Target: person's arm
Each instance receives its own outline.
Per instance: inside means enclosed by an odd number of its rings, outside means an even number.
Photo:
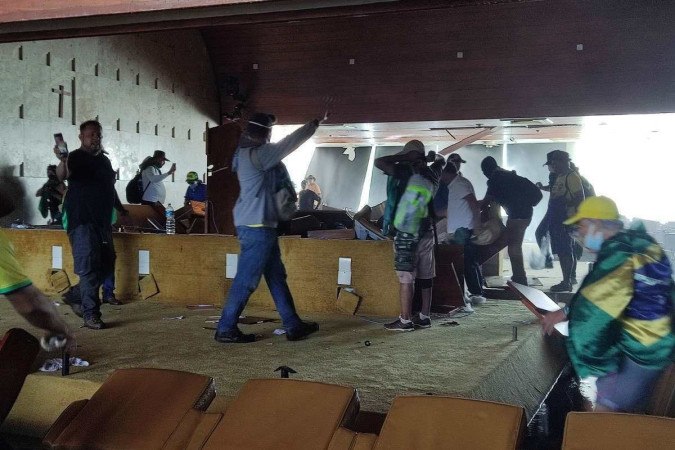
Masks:
[[[31,324],[46,331],[51,334],[65,336],[71,343],[73,339],[71,332],[66,324],[58,314],[51,300],[45,296],[42,292],[33,285],[30,285],[10,293],[5,294],[13,308]]]
[[[125,216],[129,214],[129,212],[123,205],[116,190],[114,192],[115,197],[114,200],[114,207],[121,215]]]
[[[413,152],[409,152],[405,154],[398,154],[387,156],[380,157],[374,160],[374,166],[383,171],[387,175],[391,176],[395,176],[396,172],[397,163],[404,162],[412,162],[420,158],[419,153]]]
[[[41,197],[43,194],[44,190],[44,186],[42,186],[42,187],[38,189],[35,195],[37,197]]]
[[[464,197],[464,200],[466,200],[471,210],[473,217],[473,228],[474,230],[479,228],[481,224],[480,215],[480,205],[473,192]]]
[[[60,161],[56,168],[56,174],[59,181],[63,181],[67,179],[68,175],[67,162],[68,156],[61,153],[58,147],[59,146],[55,146],[53,150],[56,157]]]
[[[167,173],[160,173],[154,166],[150,166],[144,170],[145,178],[149,181],[153,183],[160,182],[169,177],[173,173],[170,169]],[[174,166],[172,164],[172,169]]]
[[[321,197],[312,191],[310,191],[313,195],[312,205],[315,205],[313,209],[318,209],[318,208],[321,204]],[[316,205],[313,203],[316,202]]]
[[[320,123],[319,119],[315,119],[296,130],[292,133],[285,137],[277,143],[268,143],[256,148],[256,155],[263,170],[268,170],[280,163],[285,157],[289,155],[298,148],[312,136],[316,131]]]
[[[544,186],[541,182],[537,182],[536,185],[539,189],[543,191],[550,192],[551,186],[549,185]]]

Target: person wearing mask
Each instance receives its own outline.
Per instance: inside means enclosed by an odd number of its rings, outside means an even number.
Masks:
[[[252,293],[256,290],[263,275],[283,323],[289,342],[304,339],[319,329],[318,323],[301,320],[295,309],[293,298],[286,280],[287,276],[278,243],[279,210],[275,198],[279,184],[293,186],[282,160],[298,148],[314,134],[321,122],[318,118],[311,121],[276,143],[271,143],[272,128],[276,121],[274,114],[255,113],[250,118],[233,157],[232,169],[237,175],[240,186],[240,193],[233,211],[234,221],[241,250],[236,274],[224,305],[214,338],[219,343],[249,343],[255,341],[255,334],[244,334],[238,327],[238,321]]]
[[[191,201],[205,202],[207,197],[207,186],[199,178],[197,173],[191,170],[186,176],[186,183],[189,185],[184,196],[186,206]]]
[[[615,202],[604,196],[586,198],[580,205],[576,213],[563,223],[573,227],[574,238],[595,256],[597,260],[566,308],[545,314],[541,320],[544,331],[551,334],[555,324],[569,319],[569,336],[565,339],[570,360],[580,381],[580,391],[587,401],[587,408],[596,411],[611,411],[633,413],[643,413],[657,379],[671,363],[675,348],[675,339],[672,323],[675,288],[670,261],[655,239],[648,235],[643,224],[638,222],[629,229],[625,229]]]
[[[484,207],[494,200],[504,208],[508,216],[506,224],[506,231],[508,238],[507,246],[512,268],[512,281],[524,285],[528,285],[524,264],[522,246],[526,230],[531,221],[533,213],[533,207],[537,205],[542,198],[540,190],[528,179],[517,175],[514,171],[509,171],[499,167],[494,157],[488,156],[481,163],[481,168],[484,174],[488,178],[486,195],[480,204]]]
[[[176,165],[174,162],[166,173],[162,173],[161,169],[169,159],[167,159],[164,151],[156,150],[153,156],[144,160],[140,167],[142,175],[142,183],[143,189],[142,204],[154,206],[159,205],[163,205],[166,199],[166,190],[163,181],[174,173],[176,169]]]

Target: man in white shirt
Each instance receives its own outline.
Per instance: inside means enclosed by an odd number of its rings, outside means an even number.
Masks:
[[[163,184],[163,180],[175,172],[177,164],[173,164],[167,173],[162,173],[161,169],[165,164],[166,161],[171,161],[166,158],[164,151],[156,150],[151,158],[146,159],[141,165],[143,191],[142,204],[152,205],[163,204],[166,198],[166,190]]]
[[[481,304],[485,302],[482,289],[480,267],[477,261],[476,248],[470,239],[474,231],[480,227],[480,208],[471,182],[458,173],[457,166],[449,159],[441,178],[441,182],[447,184],[448,190],[447,223],[447,232],[453,243],[464,245],[464,276],[467,287],[471,295],[470,299],[473,304]]]

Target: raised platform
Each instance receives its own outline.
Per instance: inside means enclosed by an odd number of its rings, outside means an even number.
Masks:
[[[44,408],[51,411],[66,403],[63,393],[72,391],[73,386],[58,389],[59,383],[78,381],[101,382],[117,368],[134,367],[172,368],[214,376],[221,404],[234,395],[248,378],[279,376],[273,370],[283,364],[297,370],[296,378],[354,386],[359,390],[363,411],[386,412],[395,395],[410,393],[450,394],[522,405],[530,416],[555,380],[566,360],[558,340],[543,337],[539,325],[532,322],[533,316],[520,302],[490,301],[478,307],[473,315],[451,319],[436,319],[431,329],[399,334],[388,332],[371,318],[318,314],[307,317],[320,322],[321,330],[306,341],[288,342],[284,336],[275,336],[272,331],[281,325],[275,322],[241,326],[244,331],[257,333],[259,342],[245,345],[223,345],[213,341],[213,323],[205,322],[220,311],[193,311],[183,307],[146,300],[119,307],[103,306],[103,317],[112,327],[101,331],[78,329],[80,321],[65,305],[57,307],[76,332],[80,350],[78,356],[91,362],[90,368],[76,369],[65,379],[58,374],[33,374],[31,378],[49,378],[53,383],[29,383],[19,399],[20,409],[11,413],[2,431],[37,429],[46,425],[25,423],[38,420]],[[0,303],[1,330],[20,325],[37,335],[6,303]],[[276,312],[250,309],[245,314],[277,319]],[[518,327],[518,340],[513,340],[513,326]],[[447,320],[455,320],[459,325],[443,326]]]

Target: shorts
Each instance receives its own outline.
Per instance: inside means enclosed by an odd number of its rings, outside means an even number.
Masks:
[[[569,256],[573,254],[574,250],[574,240],[567,226],[566,226],[561,223],[554,224],[549,222],[549,232],[551,240],[551,245],[552,253],[561,256]]]
[[[434,240],[432,232],[427,232],[422,238],[418,240],[408,233],[397,232],[394,241],[395,265],[396,272],[400,283],[407,284],[413,284],[416,278],[421,279],[433,279],[435,275]]]
[[[643,366],[624,356],[618,372],[606,375],[597,379],[597,403],[614,411],[632,413],[643,413],[651,396],[655,384],[664,369],[653,369]]]
[[[0,295],[9,294],[32,284],[31,280],[25,275],[22,268],[16,259],[14,247],[4,234],[0,231]]]

